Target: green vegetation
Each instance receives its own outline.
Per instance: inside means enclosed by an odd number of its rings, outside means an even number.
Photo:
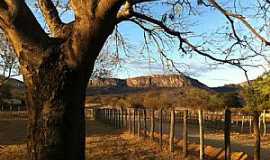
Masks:
[[[94,103],[99,103],[104,105],[108,105],[114,107],[119,107],[123,108],[127,107],[142,108],[161,109],[180,108],[189,108],[196,109],[201,108],[207,110],[222,110],[227,107],[232,108],[237,108],[242,107],[241,101],[239,95],[236,93],[217,93],[210,91],[202,89],[194,88],[174,88],[170,89],[166,89],[152,90],[144,92],[127,94],[123,95],[119,94],[120,95],[113,95],[107,96],[109,95],[89,97],[89,102]]]
[[[256,110],[257,111],[261,111],[265,109],[269,109],[270,101],[269,96],[270,98],[270,84],[269,86],[270,80],[270,73],[268,72],[256,79],[257,80],[252,81],[251,85],[245,85],[244,87],[243,94],[245,102],[245,106],[247,110],[252,110],[252,111]]]

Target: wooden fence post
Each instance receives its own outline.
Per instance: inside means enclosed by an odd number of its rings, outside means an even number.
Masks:
[[[204,133],[203,118],[203,113],[202,109],[199,109],[198,113],[199,123],[200,137],[200,160],[204,160]]]
[[[105,108],[103,113],[104,115],[104,122],[107,123],[107,109]]]
[[[125,127],[127,130],[128,126],[128,111],[129,110],[125,109]]]
[[[250,134],[252,134],[252,116],[249,116],[249,122]]]
[[[239,118],[238,114],[239,115],[237,112],[236,120],[236,124],[235,124],[237,127],[238,129]]]
[[[100,112],[100,118],[103,124],[104,122],[104,109],[101,109]]]
[[[260,143],[261,139],[260,134],[259,121],[259,117],[260,115],[258,111],[254,111],[253,114],[253,119],[254,133],[255,137],[254,152],[254,160],[260,160]]]
[[[125,127],[124,126],[124,111],[122,107],[121,108],[121,113],[120,111],[121,117],[121,128]]]
[[[127,111],[128,111],[128,128],[130,135],[132,133],[131,126],[132,125],[131,122],[132,124],[131,119],[132,113],[131,115],[131,110],[129,107]]]
[[[160,149],[162,149],[163,141],[163,137],[162,139],[163,135],[163,111],[164,110],[160,109]]]
[[[243,133],[244,129],[244,124],[245,116],[242,116],[241,129],[241,133]]]
[[[140,110],[139,108],[137,112],[138,116],[137,115],[138,119],[138,127],[137,125],[138,129],[137,127],[137,133],[138,137],[142,136],[140,135],[141,123]]]
[[[225,160],[231,160],[231,152],[230,139],[231,123],[231,113],[230,109],[226,108],[224,114],[225,114],[224,118],[225,116],[224,127],[224,136],[225,152]]]
[[[155,126],[155,111],[156,110],[152,109],[151,116],[151,139],[153,142],[154,138]]]
[[[184,158],[187,157],[188,153],[188,135],[187,126],[187,122],[188,110],[185,110],[183,114],[183,156]]]
[[[118,118],[117,117],[117,111],[118,110],[114,109],[114,128],[117,128],[117,122]]]
[[[110,109],[110,124],[113,125],[113,111],[114,110]]]
[[[103,123],[106,123],[106,109],[103,109],[102,115],[103,119]]]
[[[171,109],[170,118],[170,141],[169,139],[170,152],[174,152],[174,139],[175,125],[175,113],[174,108]]]
[[[117,110],[118,116],[118,128],[120,129],[122,126],[122,121],[121,110],[119,109]]]
[[[144,138],[148,137],[147,136],[147,115],[145,107],[143,110],[144,120]]]
[[[134,107],[133,112],[133,135],[137,134],[136,133],[135,129],[136,125],[136,109]]]
[[[108,107],[107,112],[107,123],[110,124],[110,109]]]
[[[119,109],[116,109],[117,113],[117,128],[120,128],[121,124],[121,114]]]
[[[263,132],[263,136],[266,136],[267,131],[266,118],[266,110],[263,110],[263,127],[264,125],[263,129],[264,128]]]

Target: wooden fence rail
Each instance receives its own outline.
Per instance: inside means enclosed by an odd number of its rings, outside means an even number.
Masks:
[[[0,120],[26,120],[28,119],[28,115],[26,111],[3,111],[1,112],[0,113]]]
[[[185,158],[189,153],[189,136],[188,125],[198,125],[198,128],[200,140],[200,158],[201,160],[205,158],[205,150],[204,129],[207,128],[220,130],[224,130],[224,159],[230,160],[232,156],[231,150],[230,135],[231,132],[249,133],[253,133],[254,125],[253,116],[250,114],[226,109],[222,112],[212,112],[200,110],[191,110],[183,109],[179,110],[172,108],[169,112],[162,109],[158,110],[141,108],[111,108],[105,107],[103,108],[85,109],[86,117],[88,119],[95,119],[101,121],[118,129],[127,129],[129,133],[139,137],[147,138],[148,136],[153,142],[156,137],[161,149],[168,143],[169,143],[169,150],[174,153],[175,149],[176,141],[175,133],[176,131],[175,126],[180,123],[182,131],[182,154]],[[27,120],[27,111],[2,111],[0,114],[0,120]],[[270,122],[269,112],[263,111],[259,119],[259,127],[263,137],[270,133],[269,132],[267,127]],[[167,135],[169,135],[169,142],[164,141]],[[166,126],[168,128],[169,134],[165,135]],[[164,123],[168,123],[169,125],[164,125]]]
[[[149,137],[153,141],[157,132],[159,135],[159,144],[161,149],[163,149],[164,141],[164,123],[169,123],[169,150],[174,153],[175,149],[175,124],[181,124],[182,128],[182,154],[184,158],[189,154],[188,147],[189,142],[188,141],[188,125],[198,125],[200,142],[200,160],[205,159],[205,139],[204,141],[205,128],[214,128],[220,130],[224,130],[224,156],[223,156],[225,160],[231,160],[232,155],[231,151],[230,134],[233,130],[235,132],[248,133],[253,131],[252,116],[246,113],[242,113],[229,110],[231,109],[226,109],[222,112],[213,112],[198,110],[197,111],[184,109],[180,110],[173,109],[169,112],[161,109],[157,110],[141,108],[130,108],[126,109],[110,108],[105,109],[97,109],[95,114],[97,119],[110,124],[116,128],[126,128],[130,134],[136,135],[139,137]],[[263,135],[268,134],[267,125],[270,121],[270,117],[267,117],[265,111],[264,111],[261,116],[260,122],[264,125],[260,125]],[[159,130],[155,130],[156,126],[157,122]],[[111,113],[119,113],[112,116],[111,117]],[[107,113],[109,113],[107,118]],[[147,123],[149,127],[147,128]]]

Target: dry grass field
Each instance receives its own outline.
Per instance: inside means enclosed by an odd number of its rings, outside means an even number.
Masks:
[[[179,154],[172,155],[166,148],[162,151],[160,150],[158,145],[147,140],[140,139],[126,133],[120,130],[116,130],[101,123],[94,121],[88,121],[88,126],[92,126],[87,128],[86,152],[87,160],[162,160],[177,159],[181,159]],[[0,125],[6,127],[1,127],[0,134],[0,160],[27,160],[26,155],[25,135],[25,131],[20,130],[21,128],[25,128],[25,122],[16,122],[16,125],[11,125],[15,122],[7,121],[1,121]],[[195,160],[195,157],[191,157],[187,159]]]
[[[166,144],[162,151],[161,151],[157,142],[151,142],[147,140],[133,136],[122,130],[117,130],[110,127],[97,121],[89,120],[87,123],[87,129],[86,152],[87,160],[168,160],[172,159],[177,160],[181,160],[181,155],[179,154],[181,150],[181,141],[176,141],[176,151],[173,155],[169,152]],[[0,160],[27,160],[26,156],[26,121],[20,120],[10,120],[8,121],[0,121]],[[249,159],[253,158],[244,154],[239,151],[244,151],[250,155],[252,154],[252,148],[253,139],[251,134],[242,134],[232,133],[232,150],[237,152],[233,154],[234,159],[240,160]],[[210,159],[223,159],[223,152],[222,148],[223,144],[223,138],[222,133],[218,132],[207,131],[206,138],[206,153]],[[195,131],[195,127],[189,126],[190,135],[189,139],[192,144],[189,145],[189,149],[194,157],[190,157],[187,159],[198,159],[198,140]],[[269,160],[269,155],[270,137],[269,135],[262,138],[262,150],[263,160]],[[164,134],[165,144],[167,143],[168,136]],[[179,133],[179,129],[175,131]],[[158,134],[156,134],[156,138],[158,138]]]

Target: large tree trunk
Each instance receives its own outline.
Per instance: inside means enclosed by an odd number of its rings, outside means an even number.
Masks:
[[[87,1],[69,0],[71,9],[74,11],[75,19],[72,23],[65,24],[61,20],[53,2],[49,0],[39,0],[39,6],[49,28],[51,35],[47,33],[38,22],[36,18],[24,0],[10,0],[8,1],[1,1],[0,10],[0,26],[3,30],[9,41],[13,46],[20,63],[21,70],[27,90],[27,96],[26,101],[29,114],[29,123],[28,148],[29,160],[85,160],[85,129],[84,110],[85,90],[96,59],[109,35],[113,32],[114,28],[119,21],[117,15],[124,1]]]
[[[84,74],[82,72],[65,68],[65,66],[50,58],[51,63],[40,67],[40,70],[32,70],[30,79],[27,74],[23,76],[27,87],[27,103],[29,115],[29,122],[28,124],[29,136],[28,146],[29,160],[35,160],[39,159],[46,160],[52,159],[57,160],[73,160],[78,159],[82,160],[85,159],[85,124],[84,109],[85,91],[90,73]]]

